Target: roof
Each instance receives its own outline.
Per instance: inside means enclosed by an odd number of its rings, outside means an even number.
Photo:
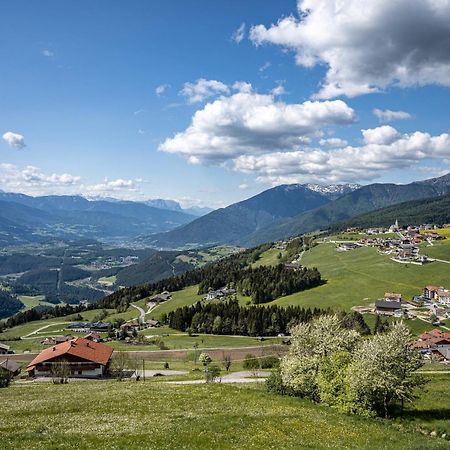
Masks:
[[[397,299],[401,300],[402,296],[400,293],[395,293],[387,292],[384,294],[384,298],[395,299]]]
[[[450,297],[450,291],[445,289],[438,289],[437,294],[438,296],[443,297]]]
[[[45,349],[37,356],[33,360],[26,369],[30,369],[36,365],[46,361],[52,360],[56,357],[67,355],[75,356],[85,360],[97,363],[102,365],[106,365],[111,357],[113,349],[105,344],[97,343],[87,339],[78,337],[69,341],[58,344],[50,348]]]
[[[401,301],[391,301],[379,300],[375,302],[375,306],[376,308],[380,308],[393,309],[393,310],[402,308],[401,307],[402,303]]]
[[[443,288],[441,287],[431,285],[429,285],[425,287],[427,290],[432,291],[438,291],[436,290]]]
[[[14,373],[20,370],[20,365],[16,362],[8,359],[4,359],[6,360],[0,361],[0,368],[2,368],[11,372]]]

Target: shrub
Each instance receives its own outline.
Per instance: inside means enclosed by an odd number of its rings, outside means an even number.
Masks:
[[[249,370],[254,369],[258,369],[260,366],[259,362],[255,355],[249,354],[245,357],[243,364],[243,368]]]
[[[279,367],[280,361],[278,357],[274,356],[267,356],[265,357],[260,359],[260,368],[263,369],[275,368]]]

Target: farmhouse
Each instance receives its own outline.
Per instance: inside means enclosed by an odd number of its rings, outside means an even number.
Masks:
[[[150,302],[155,302],[157,303],[164,302],[170,299],[171,298],[171,294],[167,291],[163,291],[162,293],[157,294],[150,298]]]
[[[206,300],[221,299],[235,294],[236,293],[235,289],[229,289],[225,287],[224,287],[214,291],[209,291],[206,296],[205,298]]]
[[[437,299],[439,303],[446,305],[450,305],[450,291],[446,289],[438,289],[437,292]]]
[[[414,344],[413,347],[418,349],[427,351],[430,350],[450,348],[450,332],[445,332],[438,329],[434,329],[434,330],[427,332],[422,333]]]
[[[397,315],[395,316],[401,315],[402,311],[402,302],[400,301],[378,300],[375,303],[375,313],[381,315],[386,315],[390,316],[393,315]]]
[[[8,354],[10,351],[10,346],[9,346],[5,344],[0,343],[0,355]]]
[[[429,285],[423,289],[423,295],[424,299],[429,300],[433,300],[437,299],[437,294],[438,290],[441,290],[445,288],[441,287],[440,287]]]
[[[52,376],[53,369],[59,364],[68,365],[68,377],[91,378],[99,378],[104,376],[109,365],[113,351],[112,347],[83,338],[76,338],[69,341],[65,342],[44,350],[37,356],[33,360],[26,369],[30,375],[35,377],[39,376],[44,377]]]
[[[20,372],[20,365],[14,361],[6,359],[2,361],[0,359],[0,372],[2,371],[7,373],[7,374],[11,376],[15,376],[19,374]]]
[[[384,299],[388,301],[394,301],[399,302],[402,300],[402,296],[400,293],[396,293],[386,292],[384,295]]]

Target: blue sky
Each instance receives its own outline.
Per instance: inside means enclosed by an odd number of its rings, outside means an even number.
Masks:
[[[432,177],[450,171],[449,104],[450,52],[430,50],[430,41],[449,42],[449,8],[434,9],[432,1],[421,0],[423,11],[398,15],[386,0],[372,0],[373,10],[368,15],[371,27],[360,27],[357,1],[344,2],[344,11],[334,9],[332,23],[326,11],[314,8],[325,0],[261,2],[256,1],[87,1],[1,1],[0,55],[1,61],[0,84],[0,189],[34,194],[71,193],[141,199],[161,197],[180,200],[185,205],[222,206],[245,198],[274,185],[293,182],[404,182]],[[300,20],[299,9],[312,6],[309,18]],[[419,30],[413,42],[406,35],[412,25]],[[432,25],[437,30],[433,37],[426,34]],[[389,37],[389,49],[383,37]],[[372,110],[381,110],[378,118]]]

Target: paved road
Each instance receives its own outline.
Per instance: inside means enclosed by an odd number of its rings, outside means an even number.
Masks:
[[[167,369],[169,370],[164,369],[166,370],[145,370],[145,377],[153,377],[159,375],[157,374],[164,376],[178,376],[185,375],[189,374],[189,371],[183,370],[175,370]],[[137,369],[135,373],[130,377],[132,378],[136,378],[136,374],[141,376],[142,378],[144,370],[141,370]]]
[[[33,339],[37,333],[41,332],[43,330],[56,325],[64,325],[71,322],[57,322],[59,323],[55,323],[49,324],[40,328],[21,337],[21,339]]]
[[[132,303],[131,302],[131,306],[138,310],[139,311],[139,315],[138,319],[139,323],[143,323],[145,320],[145,310],[140,307]],[[134,320],[133,318],[132,320]]]
[[[270,372],[262,371],[253,372],[251,371],[243,371],[239,372],[235,372],[227,374],[217,379],[216,382],[223,383],[240,383],[259,382],[263,382],[270,374]],[[164,383],[171,384],[205,384],[207,381],[198,379],[196,380],[170,381]]]

